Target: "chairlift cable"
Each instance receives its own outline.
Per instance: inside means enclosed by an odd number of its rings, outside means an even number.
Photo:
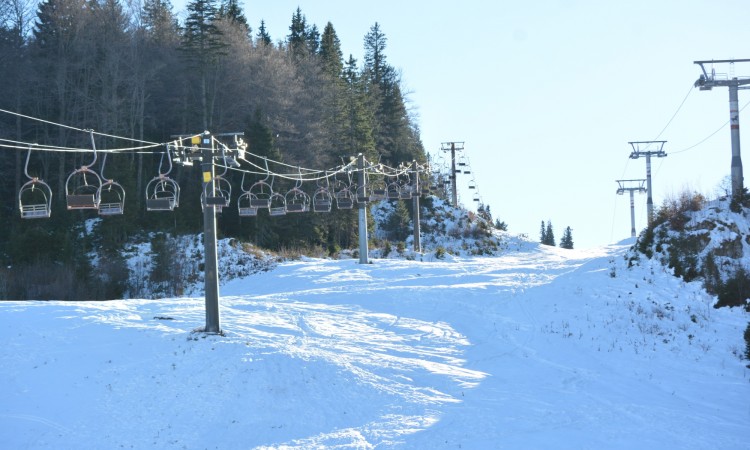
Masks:
[[[0,112],[36,121],[72,130],[82,132],[88,132],[88,130],[78,128],[71,126],[58,123],[11,111],[0,109]],[[162,145],[153,142],[130,138],[120,136],[97,132],[94,133],[99,136],[106,137],[134,142],[139,142],[144,144],[153,145]]]

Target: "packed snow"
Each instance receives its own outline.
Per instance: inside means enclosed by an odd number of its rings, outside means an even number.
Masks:
[[[696,283],[684,283],[657,262],[644,259],[630,269],[625,256],[631,242],[590,250],[561,250],[505,235],[504,249],[495,257],[417,255],[416,259],[374,259],[364,265],[353,259],[304,259],[281,263],[267,271],[229,281],[221,287],[222,336],[196,332],[205,322],[203,297],[95,302],[0,302],[0,387],[0,443],[8,449],[118,448],[230,449],[235,448],[407,448],[488,449],[492,448],[661,449],[747,448],[750,429],[750,370],[742,358],[748,314],[739,308],[713,308],[714,299]]]

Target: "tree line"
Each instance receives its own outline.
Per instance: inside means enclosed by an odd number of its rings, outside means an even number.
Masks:
[[[287,35],[274,41],[262,19],[254,30],[237,0],[195,0],[188,3],[186,20],[180,22],[169,0],[144,0],[140,4],[115,0],[45,0],[38,4],[29,0],[6,0],[0,8],[0,108],[18,115],[0,113],[0,138],[21,142],[90,149],[90,135],[58,124],[144,141],[167,142],[173,135],[243,131],[251,153],[296,166],[323,169],[336,166],[358,153],[393,166],[414,160],[425,162],[425,152],[397,70],[387,62],[387,37],[377,22],[364,34],[362,61],[350,55],[345,59],[334,26],[329,22],[321,29],[309,22],[299,8],[292,13]],[[29,160],[29,174],[45,180],[53,189],[53,213],[51,219],[30,221],[18,218],[18,191],[24,181],[25,148],[0,147],[0,197],[6,232],[0,235],[0,262],[18,269],[70,267],[58,276],[85,286],[89,250],[94,246],[114,254],[135,233],[166,231],[173,233],[200,232],[200,180],[197,169],[176,167],[171,175],[182,187],[180,206],[172,213],[146,213],[145,186],[158,172],[163,149],[108,155],[106,173],[126,188],[125,215],[104,219],[105,225],[89,236],[82,224],[97,213],[65,210],[65,181],[70,172],[91,160],[91,153],[33,152]],[[240,218],[228,208],[219,217],[219,234],[249,240],[260,246],[275,249],[313,245],[326,248],[350,248],[356,245],[356,210],[270,219],[262,214],[255,218]],[[122,142],[110,137],[96,136],[97,149],[122,147]],[[239,179],[231,181],[239,192]]]

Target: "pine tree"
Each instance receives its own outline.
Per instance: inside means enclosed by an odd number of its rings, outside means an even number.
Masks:
[[[343,144],[348,154],[363,153],[367,159],[377,159],[373,134],[373,126],[374,118],[371,111],[366,105],[366,99],[367,95],[365,83],[360,76],[357,67],[357,61],[351,54],[344,69],[344,79],[346,87],[345,123],[343,127]]]
[[[173,8],[170,0],[145,0],[143,4],[142,11],[143,28],[146,30],[149,40],[156,43],[164,43],[172,41],[177,35],[179,31],[179,23],[173,12]]]
[[[292,22],[289,28],[290,33],[287,37],[288,49],[295,61],[306,56],[310,53],[310,49],[308,47],[308,28],[306,18],[302,13],[300,8],[298,7],[292,17]]]
[[[256,42],[261,45],[272,45],[272,40],[270,35],[267,31],[264,20],[261,20],[260,26],[256,35],[257,40]]]
[[[365,67],[373,83],[379,86],[385,81],[389,67],[386,61],[385,50],[387,42],[387,38],[380,28],[377,22],[371,28],[364,38],[365,56]]]
[[[573,249],[574,243],[573,245],[572,230],[568,225],[565,230],[563,235],[560,241],[560,247],[566,249]]]
[[[545,244],[551,246],[555,246],[556,242],[555,238],[551,221],[548,221],[547,224],[545,234],[546,240]]]
[[[244,14],[237,0],[224,0],[221,5],[218,12],[218,17],[227,21],[233,25],[241,28],[247,36],[250,36],[252,31]]]
[[[343,59],[340,41],[332,24],[328,22],[325,27],[322,36],[320,44],[320,55],[322,62],[323,70],[333,80],[337,80],[342,76],[343,68]]]
[[[404,161],[409,161],[415,159],[424,160],[424,150],[420,140],[418,130],[412,121],[407,110],[400,84],[400,79],[396,70],[387,63],[385,52],[387,39],[377,22],[370,29],[364,39],[365,53],[365,62],[363,76],[368,84],[368,101],[375,117],[374,128],[374,135],[378,152],[383,156],[385,162],[396,165]]]
[[[212,107],[214,102],[215,92],[208,86],[216,84],[211,82],[216,75],[214,70],[220,57],[225,55],[226,44],[222,38],[222,34],[216,24],[218,12],[214,0],[194,0],[187,5],[189,14],[185,22],[184,36],[181,48],[189,63],[197,72],[199,87],[199,95],[201,110],[202,129],[208,130],[212,124]]]
[[[546,226],[544,221],[542,219],[540,229],[540,243],[546,245],[547,245]]]

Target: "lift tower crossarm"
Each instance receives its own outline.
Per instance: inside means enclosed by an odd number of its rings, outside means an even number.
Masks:
[[[703,73],[695,83],[694,86],[700,88],[700,90],[710,90],[714,87],[733,86],[740,86],[750,84],[750,77],[736,77],[724,79],[718,78],[712,69],[711,74],[709,74],[704,65],[707,64],[713,64],[726,63],[730,64],[750,62],[750,59],[736,59],[732,60],[718,60],[694,61],[694,64],[699,65]]]

